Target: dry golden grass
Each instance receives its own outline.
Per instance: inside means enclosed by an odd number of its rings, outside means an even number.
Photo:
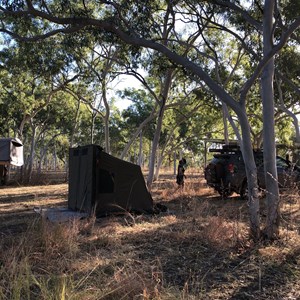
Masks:
[[[68,190],[68,184],[64,183],[65,184],[46,185],[40,186],[42,185],[34,186],[11,186],[0,188],[0,199],[4,197],[11,196],[15,196],[22,195],[23,197],[29,195],[42,195],[49,194],[47,195],[58,194],[66,194]]]
[[[0,299],[153,299],[169,300],[180,299],[300,299],[300,258],[299,217],[300,199],[292,194],[285,194],[282,198],[282,216],[281,239],[271,244],[263,244],[253,245],[248,237],[248,208],[245,201],[236,196],[223,200],[210,189],[206,187],[201,173],[195,170],[187,173],[186,185],[183,190],[177,188],[174,176],[171,172],[163,174],[154,185],[152,192],[155,201],[167,206],[168,212],[152,215],[138,215],[128,214],[97,219],[93,218],[63,223],[52,223],[32,211],[34,207],[67,206],[67,185],[6,188],[0,189]]]

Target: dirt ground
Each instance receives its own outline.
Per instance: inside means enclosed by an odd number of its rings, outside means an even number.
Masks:
[[[134,269],[139,264],[144,272],[149,269],[161,290],[161,299],[176,299],[165,295],[167,289],[172,296],[172,290],[180,291],[180,299],[300,299],[300,218],[299,214],[300,204],[299,197],[292,193],[282,195],[282,203],[281,238],[271,244],[261,243],[254,245],[248,238],[248,208],[247,201],[241,199],[237,194],[227,199],[223,199],[211,189],[206,186],[202,175],[196,172],[188,175],[184,191],[177,190],[173,174],[163,174],[155,184],[151,192],[155,203],[166,205],[168,211],[157,214],[135,216],[130,214],[96,219],[89,236],[84,236],[81,242],[81,251],[88,253],[91,258],[99,247],[103,258],[110,251],[116,251],[115,260],[103,269],[105,274],[112,272],[116,276],[115,269],[110,265],[127,266],[131,265]],[[55,185],[19,187],[9,186],[0,188],[0,235],[2,242],[9,238],[23,235],[30,227],[33,220],[41,217],[36,211],[41,208],[60,207],[67,207],[68,184],[57,184]],[[265,219],[264,199],[261,201],[261,219]],[[102,239],[92,243],[101,232]]]

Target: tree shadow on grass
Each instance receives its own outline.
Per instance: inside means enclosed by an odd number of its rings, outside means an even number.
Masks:
[[[228,199],[224,199],[209,192],[205,192],[200,195],[175,194],[173,198],[167,200],[161,199],[161,203],[167,206],[170,211],[154,215],[136,215],[130,214],[118,217],[112,216],[96,220],[88,234],[81,232],[78,236],[79,250],[76,256],[72,256],[70,263],[75,265],[88,259],[92,262],[90,269],[83,271],[82,268],[66,270],[71,273],[75,280],[88,276],[87,288],[93,287],[100,290],[109,287],[107,297],[102,299],[133,299],[134,293],[141,295],[143,291],[143,285],[150,283],[153,289],[170,289],[179,291],[182,299],[282,299],[290,293],[291,299],[297,299],[297,289],[291,291],[291,285],[299,286],[299,250],[288,248],[283,244],[270,247],[265,245],[252,245],[247,235],[248,209],[246,201],[234,196]],[[33,217],[34,212],[24,209],[17,214],[8,216],[6,221],[28,213]],[[11,229],[27,231],[23,221],[19,221],[17,228]],[[274,248],[278,255],[266,255]],[[128,297],[124,296],[126,289],[131,289],[132,293],[128,293]],[[55,269],[55,260],[49,269]],[[63,255],[59,259],[67,261]],[[95,266],[96,261],[103,262]],[[14,235],[12,231],[7,233]]]
[[[161,225],[150,230],[137,231],[130,231],[123,235],[120,241],[121,245],[126,245],[134,255],[134,261],[145,266],[152,266],[160,270],[164,287],[175,287],[182,291],[188,287],[189,293],[197,299],[251,299],[255,297],[261,299],[283,299],[284,294],[290,291],[290,285],[296,281],[295,271],[298,275],[299,270],[295,259],[299,262],[299,253],[280,245],[275,246],[278,252],[286,257],[286,250],[293,259],[283,259],[279,262],[274,262],[274,257],[265,258],[263,263],[258,249],[266,249],[266,245],[253,245],[250,241],[248,235],[248,223],[249,219],[247,202],[236,196],[226,199],[209,194],[202,194],[203,197],[180,195],[172,199],[159,202],[168,207],[168,212],[157,215],[149,219],[149,223],[157,223]],[[295,296],[296,290],[290,293]],[[170,219],[170,223],[164,221]]]
[[[134,272],[144,271],[144,275],[149,270],[159,274],[161,283],[166,288],[172,287],[182,291],[188,286],[188,294],[198,299],[251,299],[259,295],[259,299],[279,299],[287,292],[288,284],[295,280],[294,270],[298,267],[290,260],[277,264],[271,261],[262,263],[255,247],[237,249],[235,244],[231,246],[219,244],[204,238],[195,225],[193,231],[190,223],[180,220],[172,225],[161,226],[161,228],[145,232],[124,234],[121,240],[121,245],[125,245],[122,253],[128,259],[117,259],[119,269],[127,268]],[[119,250],[115,252],[109,243],[105,246],[115,258]],[[113,273],[117,270],[113,268],[109,269]],[[148,274],[150,280],[153,274]],[[107,269],[107,265],[100,268]],[[185,228],[190,229],[188,233]]]

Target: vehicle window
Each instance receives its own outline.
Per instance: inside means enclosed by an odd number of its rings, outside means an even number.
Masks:
[[[213,164],[215,164],[221,160],[218,158],[212,158],[214,159],[210,162]]]
[[[287,168],[289,167],[288,163],[284,159],[280,157],[276,157],[276,163],[277,167]]]
[[[255,161],[257,166],[259,166],[263,164],[263,155],[259,154],[255,155]]]

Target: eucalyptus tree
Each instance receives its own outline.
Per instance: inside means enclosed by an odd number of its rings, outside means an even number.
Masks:
[[[217,109],[209,109],[206,100],[202,98],[200,102],[192,90],[191,92],[185,95],[177,96],[176,102],[167,105],[164,123],[163,138],[161,142],[159,155],[157,161],[158,166],[156,170],[155,178],[158,178],[160,167],[164,159],[171,156],[173,157],[173,153],[178,153],[175,157],[186,156],[191,151],[195,154],[200,154],[204,151],[201,140],[210,132],[212,127],[217,128],[217,118],[220,119],[220,115]]]
[[[88,105],[92,111],[91,143],[93,143],[94,137],[94,132],[93,128],[95,119],[99,114],[104,124],[104,134],[105,140],[104,147],[107,153],[110,153],[110,136],[109,132],[110,106],[110,101],[108,98],[108,89],[110,88],[110,84],[116,77],[113,75],[119,51],[112,45],[106,45],[103,43],[93,42],[92,39],[85,48],[75,49],[77,63],[80,65],[82,77],[81,77],[84,82],[87,92],[91,95],[88,98],[83,95],[78,95],[80,99]]]
[[[257,241],[261,236],[259,212],[257,173],[253,155],[249,122],[246,111],[246,101],[248,92],[263,70],[262,83],[262,93],[264,117],[264,132],[265,144],[268,144],[266,160],[266,172],[276,177],[275,158],[273,104],[273,91],[272,80],[274,55],[279,52],[300,25],[300,18],[290,17],[283,19],[280,9],[274,14],[275,0],[266,0],[263,8],[265,12],[251,15],[250,9],[238,1],[228,1],[218,0],[201,2],[192,0],[169,2],[147,1],[142,3],[138,1],[99,2],[93,1],[81,4],[68,1],[62,1],[68,6],[55,5],[61,1],[41,1],[33,2],[29,0],[13,3],[9,1],[1,0],[2,32],[22,41],[35,41],[43,39],[51,39],[58,34],[69,34],[80,31],[96,31],[113,43],[121,41],[134,47],[141,47],[148,48],[160,53],[174,63],[171,67],[181,66],[192,76],[206,85],[225,103],[234,111],[239,119],[241,130],[242,149],[246,166],[246,171],[248,180],[251,236]],[[264,52],[254,56],[253,64],[255,68],[251,77],[244,80],[244,84],[240,88],[240,94],[238,98],[223,87],[207,72],[211,64],[201,64],[201,51],[197,51],[198,59],[175,45],[185,45],[190,41],[195,41],[200,33],[205,33],[207,21],[211,22],[215,16],[224,16],[218,19],[218,28],[228,32],[251,53],[254,54],[247,39],[249,30],[264,32],[264,39],[261,44]],[[266,185],[274,194],[268,198],[268,223],[265,231],[268,238],[276,237],[278,230],[278,187],[274,184],[275,180],[269,178]],[[223,18],[228,10],[231,16],[235,15],[243,19],[248,26],[248,32],[238,32],[237,27],[232,31],[229,26],[230,18]],[[40,29],[39,33],[22,30],[12,26],[15,18],[34,24]],[[183,27],[187,28],[186,35],[180,35],[176,26],[180,23]],[[169,30],[163,39],[160,33],[162,28]],[[275,31],[281,32],[274,44],[273,35]],[[260,1],[255,1],[255,5],[259,5]],[[171,75],[172,68],[166,74]],[[169,79],[164,86],[168,87]],[[165,28],[163,24],[171,24]],[[187,34],[191,40],[186,40]],[[163,17],[165,22],[160,22]],[[274,24],[272,17],[276,20]]]
[[[142,165],[143,149],[143,140],[146,139],[151,142],[153,138],[155,130],[155,125],[154,121],[156,116],[156,104],[153,105],[152,95],[146,90],[140,89],[130,88],[120,92],[121,99],[126,99],[131,101],[133,103],[131,105],[122,111],[123,125],[122,123],[124,137],[128,140],[120,156],[122,160],[129,150],[131,146],[139,135],[139,145],[138,164]]]
[[[41,149],[39,145],[41,136],[45,139],[46,136],[52,135],[52,138],[57,137],[54,128],[49,132],[49,121],[56,120],[56,126],[59,124],[57,120],[62,118],[67,113],[68,108],[64,100],[67,96],[60,94],[61,99],[55,102],[55,106],[61,110],[61,116],[54,114],[52,108],[49,112],[49,108],[53,106],[54,99],[57,99],[60,88],[53,90],[48,86],[48,82],[43,80],[39,77],[34,79],[30,73],[26,72],[19,72],[15,73],[10,70],[12,72],[4,81],[1,77],[2,84],[6,83],[1,98],[2,103],[0,105],[3,125],[2,129],[6,129],[2,133],[3,136],[19,136],[26,146],[25,149],[25,166],[23,170],[30,180],[32,175],[34,159],[38,147]],[[68,128],[68,122],[62,122],[60,124],[64,129]],[[69,126],[70,130],[74,126]],[[48,112],[46,117],[45,111]],[[46,148],[44,154],[46,153]]]
[[[299,68],[295,61],[299,61],[300,57],[300,52],[296,45],[292,45],[284,48],[280,56],[276,61],[275,78],[275,92],[276,100],[275,102],[277,114],[281,115],[285,114],[289,120],[291,120],[294,128],[294,132],[293,136],[294,140],[292,140],[287,132],[280,132],[281,134],[285,133],[283,137],[288,137],[287,143],[296,148],[293,154],[293,161],[299,163],[300,157],[299,151],[298,151],[300,143],[300,134],[298,117],[300,113],[299,105],[300,95],[300,80],[299,82],[300,75]]]
[[[36,149],[38,161],[38,170],[41,172],[43,164],[46,165],[47,156],[51,153],[59,153],[61,161],[66,159],[66,154],[70,146],[70,142],[74,133],[73,131],[78,121],[79,110],[73,98],[64,91],[59,91],[53,98],[50,104],[39,112],[36,118],[36,122],[35,122],[37,134],[36,141]]]
[[[142,146],[141,132],[143,131],[146,138],[152,142],[152,149],[150,152],[150,161],[149,166],[150,170],[147,182],[150,188],[152,181],[158,177],[160,167],[169,143],[175,138],[176,129],[184,120],[174,124],[174,119],[170,111],[173,109],[181,110],[184,106],[189,107],[189,112],[184,117],[190,117],[196,112],[200,105],[199,103],[193,103],[194,98],[193,93],[194,85],[180,74],[180,70],[170,70],[168,63],[163,61],[161,57],[159,58],[152,58],[148,59],[152,64],[147,76],[141,82],[147,91],[128,89],[121,94],[122,98],[130,99],[133,104],[122,113],[129,131],[131,132],[133,128],[136,128],[129,141],[121,154],[121,159],[126,154],[130,146],[140,133],[140,150]],[[159,66],[153,66],[153,59],[161,62]],[[167,77],[169,81],[167,86],[164,84]],[[165,71],[170,75],[165,78]],[[149,124],[152,132],[149,132]],[[160,96],[163,92],[164,97]],[[156,166],[154,170],[154,161]],[[157,145],[154,148],[153,144]],[[155,155],[153,158],[153,152]]]
[[[18,137],[26,144],[30,145],[25,152],[26,155],[24,173],[26,172],[29,180],[31,180],[35,155],[35,151],[38,133],[38,129],[44,126],[43,122],[39,119],[39,113],[47,107],[51,102],[56,93],[61,90],[67,84],[76,79],[76,76],[69,77],[68,71],[63,70],[66,66],[66,60],[59,51],[54,51],[53,48],[49,49],[43,45],[37,45],[31,48],[26,44],[12,44],[9,48],[5,47],[1,50],[2,63],[2,67],[5,72],[5,76],[1,76],[1,84],[3,87],[4,95],[2,98],[5,110],[7,131],[14,132],[13,135]]]
[[[0,120],[0,132],[1,136],[6,137],[15,136],[17,135],[15,129],[17,124],[21,118],[21,111],[18,106],[18,102],[15,95],[11,92],[12,80],[11,74],[5,69],[1,69],[0,74],[0,113],[2,117]]]
[[[268,238],[274,238],[278,236],[280,215],[279,208],[279,193],[276,163],[275,126],[274,111],[275,113],[274,100],[274,91],[273,84],[275,69],[275,59],[274,55],[280,51],[286,44],[288,39],[300,25],[300,17],[287,20],[286,24],[282,24],[284,16],[279,3],[273,0],[265,0],[264,6],[259,6],[259,2],[256,3],[261,11],[262,27],[260,31],[262,34],[261,49],[261,58],[258,59],[259,63],[263,68],[257,67],[252,76],[254,79],[257,72],[261,72],[261,93],[263,112],[263,130],[264,152],[264,162],[265,177],[267,192],[267,220],[265,229],[265,233]],[[255,204],[257,210],[260,208]],[[257,60],[257,52],[255,57]]]

